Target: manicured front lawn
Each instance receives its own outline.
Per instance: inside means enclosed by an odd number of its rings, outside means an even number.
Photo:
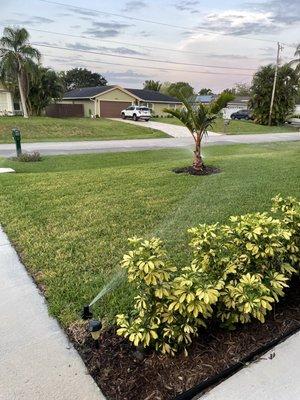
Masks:
[[[173,174],[171,168],[189,164],[192,156],[191,150],[166,150],[139,152],[46,157],[39,163],[19,163],[1,159],[0,166],[10,166],[17,170],[16,174],[0,175],[0,222],[21,255],[26,266],[45,292],[51,312],[66,327],[79,318],[82,306],[90,302],[102,287],[111,280],[119,269],[118,264],[127,246],[127,238],[134,235],[147,236],[158,235],[167,241],[168,248],[172,248],[173,260],[181,267],[187,265],[189,256],[186,229],[198,223],[224,221],[232,214],[240,214],[269,208],[271,197],[278,193],[300,197],[299,177],[300,143],[287,143],[223,146],[210,147],[203,149],[206,163],[222,168],[222,174],[201,177]],[[117,289],[109,293],[96,307],[98,314],[111,319],[118,312],[127,311],[134,294],[122,279]]]
[[[168,135],[160,131],[142,127],[102,118],[93,120],[88,118],[64,118],[32,117],[25,119],[21,117],[0,117],[0,143],[12,143],[11,130],[16,127],[20,129],[22,134],[22,140],[26,142],[45,141],[91,140],[133,139],[156,138],[168,137]]]
[[[279,126],[274,126],[270,127],[257,124],[251,121],[246,121],[230,120],[230,124],[226,127],[226,131],[224,131],[224,120],[221,118],[217,118],[212,128],[210,128],[211,131],[219,133],[223,133],[235,135],[236,134],[258,134],[269,133],[292,132],[296,132],[300,129],[289,125]],[[152,120],[154,121],[177,125],[183,125],[178,119],[174,118],[153,118]]]
[[[291,132],[295,132],[299,131],[299,129],[289,125],[275,126],[270,126],[272,127],[257,124],[251,121],[230,120],[229,126],[226,127],[226,133],[234,135],[237,134],[257,134],[272,133]],[[224,133],[224,119],[218,118],[213,126],[212,131],[220,133]]]

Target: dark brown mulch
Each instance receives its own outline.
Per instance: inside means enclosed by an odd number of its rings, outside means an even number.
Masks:
[[[216,174],[221,172],[222,171],[218,168],[213,166],[204,165],[202,170],[200,171],[195,170],[193,167],[193,166],[182,167],[178,168],[174,168],[172,171],[178,174],[180,173],[184,173],[194,175],[200,176],[207,175]]]
[[[217,326],[211,326],[207,331],[203,330],[199,336],[189,348],[189,356],[185,358],[184,354],[179,354],[174,357],[160,356],[152,352],[147,353],[143,360],[138,361],[134,354],[135,348],[122,338],[116,336],[114,327],[103,332],[100,342],[100,348],[96,351],[90,338],[86,336],[82,339],[85,333],[71,330],[70,335],[93,377],[109,400],[171,400],[177,395],[212,377],[216,374],[244,359],[249,354],[270,342],[300,327],[300,279],[295,277],[285,297],[270,314],[264,324],[257,322],[240,326],[234,331],[224,330]]]

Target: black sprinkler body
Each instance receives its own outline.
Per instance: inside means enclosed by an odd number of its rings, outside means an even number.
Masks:
[[[88,320],[92,318],[93,316],[93,315],[90,309],[89,305],[85,305],[83,308],[82,315],[82,319],[84,320]]]

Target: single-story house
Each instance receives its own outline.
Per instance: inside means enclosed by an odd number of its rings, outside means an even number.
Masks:
[[[21,114],[21,108],[20,103],[19,101],[15,101],[13,97],[13,94],[8,90],[0,83],[0,116],[9,115]]]
[[[223,114],[223,118],[228,119],[230,118],[231,114],[239,110],[241,110],[248,109],[248,105],[250,98],[249,96],[236,96],[235,99],[229,102],[228,103],[226,107],[222,109]]]
[[[152,90],[124,88],[120,86],[99,86],[97,87],[90,87],[75,89],[65,93],[63,97],[58,103],[63,104],[82,104],[84,108],[84,116],[88,117],[92,115],[97,115],[101,117],[120,117],[121,110],[122,110],[132,105],[139,105],[149,107],[152,111],[153,115],[164,116],[163,108],[174,108],[181,105],[181,102],[175,98]]]

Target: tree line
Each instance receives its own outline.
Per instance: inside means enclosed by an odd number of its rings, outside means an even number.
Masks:
[[[0,40],[0,79],[7,89],[13,93],[14,98],[21,100],[24,117],[26,118],[30,115],[41,115],[44,108],[54,100],[60,99],[66,91],[77,88],[89,86],[99,86],[106,85],[107,81],[101,74],[92,72],[84,68],[76,68],[66,71],[57,72],[50,68],[44,67],[41,62],[41,53],[36,49],[30,45],[28,32],[25,28],[17,29],[6,27]]]
[[[85,68],[76,68],[66,71],[57,72],[50,68],[44,67],[41,62],[41,53],[30,45],[29,34],[26,29],[6,27],[0,40],[0,79],[13,94],[15,98],[19,98],[21,102],[24,116],[33,115],[41,115],[43,109],[55,99],[60,99],[66,91],[83,87],[102,86],[107,84],[107,80],[99,73],[89,71]],[[237,83],[234,87],[223,90],[218,99],[224,106],[236,96],[250,96],[250,105],[256,123],[267,124],[275,69],[275,65],[268,65],[260,68],[254,75],[251,85]],[[272,124],[283,123],[288,115],[293,112],[297,98],[300,102],[299,84],[300,68],[300,45],[298,45],[295,55],[295,59],[279,68],[272,119]],[[175,97],[183,97],[192,101],[199,95],[214,95],[211,88],[202,88],[197,94],[189,82],[163,82],[152,80],[146,80],[143,85],[145,89],[157,91]]]
[[[271,97],[275,72],[275,65],[270,64],[262,67],[253,75],[252,83],[250,85],[242,83],[235,84],[234,87],[223,90],[219,96],[214,96],[218,99],[225,105],[237,96],[245,96],[249,97],[249,107],[252,111],[255,122],[264,125],[268,124]],[[283,124],[288,116],[294,112],[296,102],[300,102],[300,88],[299,84],[300,74],[300,46],[299,44],[295,53],[296,58],[290,62],[279,67],[278,72],[274,105],[271,120],[272,125]],[[214,95],[213,90],[209,88],[203,88],[196,94],[194,88],[187,82],[177,82],[173,83],[167,82],[162,83],[158,81],[150,80],[144,81],[144,89],[157,91],[175,97],[183,97],[190,100],[191,102],[195,99],[197,95]]]

